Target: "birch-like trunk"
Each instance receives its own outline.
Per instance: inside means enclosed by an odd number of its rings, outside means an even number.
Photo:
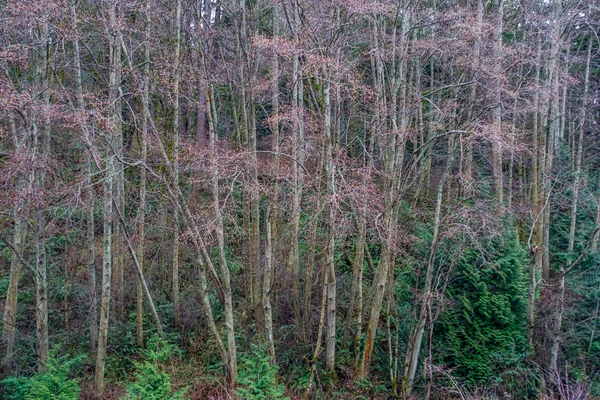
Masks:
[[[532,191],[532,201],[535,214],[534,226],[535,238],[535,246],[533,249],[533,259],[529,265],[528,278],[528,294],[527,313],[526,317],[527,321],[527,335],[529,344],[533,345],[533,338],[535,323],[535,299],[537,288],[537,274],[542,268],[542,253],[541,246],[543,246],[543,220],[542,216],[544,199],[543,186],[541,183],[541,172],[543,168],[543,150],[543,137],[540,133],[539,126],[539,93],[541,74],[541,59],[542,45],[541,36],[538,32],[537,44],[535,86],[539,90],[534,90],[533,106],[535,111],[532,116],[532,132],[533,152],[531,173]]]
[[[273,48],[272,61],[272,97],[271,101],[272,109],[272,116],[273,120],[271,124],[272,132],[273,171],[276,174],[273,185],[274,185],[273,191],[267,202],[265,214],[265,229],[266,233],[265,254],[265,264],[262,291],[262,299],[265,330],[272,364],[275,360],[275,352],[273,328],[273,321],[271,301],[271,289],[273,286],[273,269],[274,245],[273,236],[277,231],[277,221],[276,214],[279,184],[279,180],[278,176],[280,155],[279,138],[280,131],[279,126],[279,56],[277,50]],[[273,7],[273,36],[276,37],[279,33],[279,15],[277,3]]]
[[[34,242],[36,256],[35,271],[36,309],[35,317],[36,323],[36,354],[38,366],[38,370],[44,370],[49,356],[48,319],[47,276],[47,264],[45,244],[46,240],[46,219],[45,210],[37,209],[35,218],[36,228]],[[50,119],[49,115],[50,97],[48,82],[48,24],[44,24],[41,28],[40,36],[41,48],[39,52],[39,60],[36,73],[44,105],[41,131],[34,121],[34,157],[48,155],[50,148]],[[43,194],[45,186],[45,166],[36,170],[35,177],[38,191]]]
[[[110,60],[109,83],[109,104],[111,104],[110,116],[111,126],[107,136],[105,160],[104,195],[103,226],[103,253],[102,288],[100,306],[100,314],[94,388],[101,397],[104,391],[104,377],[105,361],[108,338],[109,316],[111,301],[113,256],[112,241],[113,223],[115,219],[113,208],[114,197],[113,193],[115,176],[117,172],[115,166],[115,155],[113,151],[114,142],[120,138],[120,111],[116,101],[119,96],[121,47],[118,39],[117,26],[117,4],[115,0],[107,3],[109,18],[109,43]]]

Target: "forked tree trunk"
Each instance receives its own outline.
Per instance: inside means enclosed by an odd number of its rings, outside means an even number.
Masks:
[[[387,175],[383,184],[383,191],[385,210],[383,214],[383,227],[384,237],[382,241],[380,261],[374,276],[372,287],[372,300],[369,313],[369,319],[359,373],[360,378],[365,378],[368,374],[374,347],[377,329],[388,277],[388,269],[394,267],[395,241],[395,224],[398,212],[402,170],[406,143],[407,116],[406,103],[406,58],[408,42],[408,35],[411,18],[410,8],[404,8],[403,13],[401,36],[399,40],[399,50],[396,49],[396,26],[394,26],[392,40],[393,48],[391,58],[393,62],[392,72],[386,76],[376,30],[374,35],[377,54],[377,63],[376,74],[381,86],[379,93],[383,94],[383,86],[387,79],[390,92],[390,103],[389,117],[391,123],[380,145],[384,170]],[[382,96],[374,106],[378,108],[386,96]],[[398,111],[398,97],[402,103]],[[397,123],[400,116],[400,124]]]

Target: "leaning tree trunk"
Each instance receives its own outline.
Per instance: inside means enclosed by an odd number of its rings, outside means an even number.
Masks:
[[[377,329],[388,277],[388,269],[394,267],[395,227],[398,211],[402,169],[406,142],[405,134],[407,127],[406,92],[406,59],[410,18],[410,9],[404,9],[401,36],[399,42],[400,51],[396,51],[396,28],[394,27],[392,41],[394,46],[392,53],[393,67],[390,76],[386,76],[381,51],[378,42],[378,35],[376,29],[374,35],[376,50],[378,50],[375,73],[380,84],[379,95],[374,107],[378,107],[381,103],[385,104],[383,93],[383,87],[386,77],[388,78],[390,90],[390,103],[389,117],[391,125],[389,130],[380,144],[384,171],[388,175],[385,179],[383,192],[385,209],[383,219],[383,227],[384,235],[381,252],[380,262],[375,273],[372,286],[372,293],[373,299],[371,303],[364,347],[360,366],[359,377],[364,378],[368,375]],[[398,96],[402,102],[398,113]],[[400,124],[397,123],[400,115]]]
[[[429,311],[431,308],[433,282],[435,262],[435,258],[439,244],[439,232],[441,220],[441,210],[444,185],[450,173],[451,169],[453,156],[451,155],[447,161],[446,170],[438,185],[436,206],[434,220],[434,227],[431,246],[423,291],[419,316],[416,324],[413,328],[408,344],[405,363],[403,381],[402,387],[404,388],[406,397],[410,396],[417,368],[424,330]]]

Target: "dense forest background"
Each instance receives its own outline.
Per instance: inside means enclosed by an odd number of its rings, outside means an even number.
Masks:
[[[592,0],[0,0],[0,304],[3,311],[0,352],[0,397],[11,399],[52,399],[103,398],[156,399],[408,398],[421,399],[585,399],[600,395],[600,234],[600,2]]]

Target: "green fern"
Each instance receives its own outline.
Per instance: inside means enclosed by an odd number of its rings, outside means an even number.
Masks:
[[[74,358],[69,358],[68,354],[58,358],[58,349],[56,346],[50,353],[48,362],[44,371],[29,378],[25,377],[11,377],[2,381],[4,388],[3,398],[10,400],[78,400],[80,391],[79,380],[76,378],[70,379],[71,371],[78,367],[86,356],[80,355]]]
[[[125,400],[184,400],[185,389],[181,389],[173,394],[171,377],[168,373],[159,370],[159,364],[166,361],[172,356],[180,350],[171,343],[155,336],[148,340],[147,350],[144,353],[144,362],[134,362],[136,369],[135,375],[136,380],[129,386]]]
[[[289,398],[284,396],[284,384],[278,384],[276,378],[278,367],[270,364],[271,359],[264,349],[253,344],[251,352],[241,358],[240,366],[238,374],[238,380],[240,387],[235,391],[235,395],[245,400],[286,400]]]

